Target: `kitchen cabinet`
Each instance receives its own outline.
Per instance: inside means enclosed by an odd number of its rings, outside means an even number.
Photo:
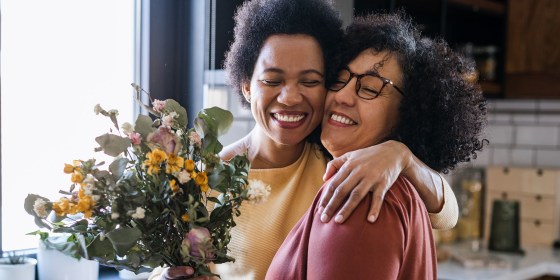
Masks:
[[[494,200],[511,200],[518,201],[520,205],[520,243],[522,248],[534,246],[542,246],[551,248],[553,243],[558,237],[560,227],[559,218],[560,201],[558,197],[560,194],[560,171],[553,169],[547,169],[512,167],[488,167],[486,174],[486,189],[484,229],[484,236],[485,240],[489,240],[491,218],[492,204]]]
[[[505,67],[505,93],[507,97],[528,98],[560,98],[560,1],[556,0],[510,0],[508,6],[507,53]]]
[[[423,34],[434,38],[439,37],[443,38],[455,49],[471,56],[476,60],[480,83],[485,95],[490,98],[560,98],[560,27],[560,1],[556,0],[429,0],[425,1],[405,0],[354,0],[355,15],[383,11],[392,11],[403,8],[418,23]]]

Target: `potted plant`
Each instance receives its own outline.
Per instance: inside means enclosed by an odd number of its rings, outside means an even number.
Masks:
[[[23,280],[35,280],[35,268],[37,264],[36,259],[32,258],[26,257],[15,252],[9,252],[7,257],[0,258],[0,279]]]

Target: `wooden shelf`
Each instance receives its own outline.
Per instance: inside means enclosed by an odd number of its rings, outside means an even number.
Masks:
[[[497,82],[484,81],[480,81],[480,83],[482,90],[484,94],[489,94],[493,95],[500,94],[502,91],[502,85]]]
[[[448,2],[454,4],[463,6],[470,7],[474,10],[479,10],[488,12],[500,15],[505,15],[506,10],[506,6],[503,2],[499,2],[487,0],[448,0]]]

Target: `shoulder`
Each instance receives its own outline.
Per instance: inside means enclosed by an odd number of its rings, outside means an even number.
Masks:
[[[220,158],[227,161],[231,159],[237,155],[240,155],[248,152],[248,136],[246,136],[229,145],[228,145],[222,149],[222,150],[219,154]]]

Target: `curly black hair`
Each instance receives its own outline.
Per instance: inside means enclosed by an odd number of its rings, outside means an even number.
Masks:
[[[254,68],[262,47],[267,38],[276,34],[306,34],[316,39],[322,49],[325,62],[325,70],[327,81],[335,75],[336,66],[333,59],[339,49],[339,44],[343,36],[342,20],[339,13],[334,7],[333,3],[328,0],[252,0],[243,3],[237,10],[235,16],[234,40],[227,53],[224,65],[226,73],[226,79],[231,88],[239,97],[243,107],[248,108],[249,104],[243,97],[241,87],[243,82],[249,82],[252,76]]]
[[[395,56],[403,74],[402,88],[405,94],[401,102],[399,123],[392,138],[403,143],[421,160],[436,171],[446,173],[460,162],[467,162],[476,157],[476,153],[489,141],[481,137],[487,118],[486,100],[477,81],[474,61],[451,49],[442,38],[431,39],[421,35],[416,26],[403,10],[392,13],[384,13],[370,14],[356,18],[347,28],[342,52],[339,57],[340,67],[346,65],[367,48],[377,52],[388,51]]]

